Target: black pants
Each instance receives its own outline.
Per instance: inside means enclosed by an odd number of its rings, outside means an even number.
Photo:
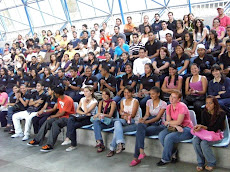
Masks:
[[[36,135],[43,124],[47,119],[50,115],[46,115],[44,116],[39,117],[37,116],[33,117],[32,120],[34,131],[34,132]]]
[[[68,118],[67,129],[67,136],[71,141],[71,146],[77,146],[77,140],[76,129],[81,128],[83,126],[91,124],[90,117],[91,116],[85,116],[87,117],[81,120],[78,119],[74,116],[70,116],[69,120]]]
[[[6,117],[7,115],[7,111],[1,111],[0,114],[0,119],[1,127],[5,127],[7,125],[7,121]]]
[[[35,138],[36,143],[37,142],[39,142],[40,146],[42,144],[45,136],[48,130],[50,130],[48,137],[47,143],[46,144],[51,146],[52,147],[53,147],[57,140],[57,138],[59,134],[61,131],[61,129],[67,125],[68,118],[52,118],[50,119],[45,121]]]

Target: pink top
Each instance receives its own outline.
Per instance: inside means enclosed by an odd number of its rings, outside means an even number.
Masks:
[[[6,100],[3,106],[7,106],[6,105],[8,102],[8,94],[6,92],[2,92],[1,94],[0,92],[0,102],[2,102],[5,97],[6,99]]]
[[[203,87],[201,79],[202,77],[203,76],[199,75],[199,78],[197,82],[192,82],[193,78],[193,75],[190,80],[189,87],[194,90],[201,91],[203,91]],[[198,94],[192,94],[195,95],[200,95]]]
[[[219,26],[219,29],[218,30],[214,28],[211,29],[214,30],[215,30],[218,36],[218,39],[221,35],[221,31],[222,33],[224,31],[225,33],[225,28],[223,26]]]
[[[219,18],[219,16],[216,17],[220,19],[220,26],[222,26],[226,28],[229,24],[230,26],[230,17],[229,17],[225,15],[223,18]]]
[[[174,110],[172,105],[171,104],[167,106],[166,110],[166,114],[171,116],[172,120],[177,120],[179,114],[180,115],[184,115],[184,119],[181,125],[184,127],[187,127],[192,128],[193,126],[193,124],[190,118],[189,110],[188,109],[186,105],[182,102],[178,102],[176,106],[175,110]],[[169,110],[170,108],[170,112]]]
[[[182,80],[182,76],[178,76],[178,79],[175,86],[174,84],[174,80],[171,79],[170,83],[168,83],[169,77],[170,76],[166,76],[164,80],[166,81],[166,87],[169,89],[176,89],[178,86],[178,82],[181,78]]]
[[[153,100],[151,99],[149,99],[146,104],[146,106],[150,107],[149,108],[149,112],[151,116],[157,116],[160,110],[162,109],[166,109],[167,105],[167,103],[165,101],[161,100],[160,101],[157,107],[154,108],[153,105]],[[165,117],[165,115],[162,115],[162,123],[164,121]]]

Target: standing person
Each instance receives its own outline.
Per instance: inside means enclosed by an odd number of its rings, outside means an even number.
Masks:
[[[93,116],[93,121],[94,133],[96,141],[97,152],[101,152],[104,151],[105,148],[103,140],[101,133],[101,130],[104,129],[113,127],[113,117],[116,118],[116,102],[111,99],[111,95],[109,90],[108,89],[104,89],[102,92],[102,99],[99,103],[98,108],[98,112],[97,114]]]
[[[226,113],[221,109],[219,104],[217,100],[214,96],[208,96],[207,95],[205,108],[202,113],[201,123],[195,126],[194,127],[192,132],[194,133],[199,132],[203,130],[208,131],[212,131],[216,133],[219,130],[223,131],[224,130],[224,126],[227,127],[224,125],[225,117]],[[209,171],[213,170],[216,164],[216,159],[212,151],[211,147],[215,142],[204,140],[198,137],[195,137],[192,142],[193,144],[194,149],[196,153],[197,158],[198,166],[196,167],[197,171],[201,171],[205,169]],[[207,165],[205,167],[205,160],[207,161]]]
[[[115,26],[121,27],[120,28],[120,32],[123,33],[124,33],[124,25],[122,24],[122,20],[120,18],[116,18],[116,22]]]
[[[226,28],[229,24],[230,26],[230,17],[224,14],[224,8],[220,7],[218,7],[217,10],[218,14],[217,18],[221,19],[220,20],[220,26],[222,26]]]
[[[168,12],[168,17],[169,19],[167,23],[168,27],[168,29],[172,31],[176,30],[177,22],[174,18],[173,16],[173,12]]]
[[[75,115],[71,115],[67,123],[67,131],[66,136],[67,134],[67,139],[64,141],[68,143],[68,139],[72,140],[71,141],[71,146],[65,150],[68,152],[73,150],[76,149],[77,144],[76,129],[78,129],[85,125],[87,125],[91,124],[90,118],[96,114],[96,111],[97,101],[94,96],[94,92],[93,87],[88,87],[84,88],[84,97],[80,101],[76,111],[77,114]],[[63,143],[62,145],[67,145]]]
[[[120,33],[120,28],[118,26],[114,26],[114,33],[115,33],[112,37],[112,49],[115,49],[116,46],[118,46],[118,39],[119,37],[123,37],[124,43],[126,40],[126,36],[122,33]]]
[[[189,110],[188,110],[187,106],[183,103],[181,101],[182,94],[178,91],[175,91],[171,93],[170,98],[170,102],[171,104],[167,106],[166,111],[166,120],[164,124],[167,128],[160,132],[159,135],[159,139],[163,147],[162,159],[157,163],[157,166],[162,166],[167,164],[171,162],[173,163],[177,162],[177,157],[178,151],[176,147],[175,149],[175,144],[185,140],[193,138],[192,137],[192,133],[191,135],[190,131],[193,126],[193,124],[190,118]]]
[[[121,100],[120,109],[120,119],[116,120],[114,124],[114,132],[112,141],[110,145],[110,150],[108,154],[107,153],[107,157],[111,157],[116,153],[118,154],[125,150],[125,142],[124,138],[123,133],[128,132],[135,131],[140,117],[139,108],[139,102],[132,96],[134,91],[133,87],[129,86],[126,86],[124,90],[124,92],[125,100],[124,98],[122,102]]]
[[[40,111],[45,104],[47,97],[44,91],[44,87],[41,82],[38,82],[36,86],[36,91],[32,96],[29,101],[29,108],[28,106],[27,110],[18,112],[13,115],[13,122],[15,129],[15,134],[11,136],[13,138],[20,137],[24,136],[21,141],[25,141],[29,139],[30,135],[31,126],[32,122],[32,118],[37,115],[37,112]],[[21,119],[25,119],[25,127],[24,134],[23,134],[20,122]]]
[[[153,32],[149,32],[149,36],[148,41],[147,43],[146,41],[145,48],[147,51],[147,55],[149,59],[153,62],[155,58],[159,56],[159,50],[162,45],[160,41],[156,39],[156,38]]]
[[[58,112],[54,115],[52,115],[49,117],[47,119],[40,129],[38,133],[33,140],[26,144],[29,146],[38,146],[39,144],[41,145],[44,140],[46,134],[49,129],[50,131],[50,132],[48,136],[48,139],[45,146],[44,145],[40,151],[44,152],[48,152],[52,151],[57,140],[57,138],[63,127],[67,126],[67,122],[70,114],[74,114],[75,112],[73,99],[68,96],[64,95],[64,89],[60,87],[56,87],[54,90],[55,95],[57,98],[57,106]]]
[[[162,27],[162,30],[159,31],[159,39],[162,43],[166,42],[166,34],[169,33],[173,36],[173,31],[168,29],[167,26],[168,26],[166,21],[162,21],[161,23]]]
[[[55,114],[57,110],[57,99],[54,95],[54,87],[50,86],[48,89],[48,95],[47,100],[45,104],[41,110],[37,112],[37,115],[32,118],[32,121],[34,130],[34,134],[37,134],[39,130],[45,121],[46,121],[48,117]]]
[[[145,28],[145,26],[150,26],[149,19],[149,18],[146,14],[143,19],[144,20],[143,24],[140,24],[139,27],[139,32],[142,34],[144,34]]]
[[[126,39],[129,44],[130,39],[130,35],[132,34],[133,29],[135,26],[132,22],[132,18],[133,17],[129,16],[127,18],[127,24],[125,24],[124,29],[124,34],[126,35]]]
[[[163,101],[159,98],[160,94],[160,88],[156,87],[152,87],[150,90],[150,95],[151,99],[147,101],[146,106],[146,113],[144,117],[139,119],[139,122],[137,126],[136,140],[135,147],[134,158],[130,164],[130,166],[135,166],[141,162],[141,160],[145,158],[147,156],[144,152],[144,144],[145,136],[150,136],[159,134],[165,127],[163,124],[164,118],[164,113],[167,106],[167,103]]]
[[[152,29],[154,34],[156,37],[157,38],[159,38],[159,31],[162,30],[161,22],[160,17],[160,16],[157,12],[154,16],[155,21],[154,22],[152,25]]]

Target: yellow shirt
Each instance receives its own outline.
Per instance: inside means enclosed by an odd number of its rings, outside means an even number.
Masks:
[[[61,42],[59,43],[61,47],[65,47],[66,47],[66,48],[64,48],[66,51],[67,48],[67,44],[68,44],[69,41],[65,40],[67,41],[61,40],[63,41],[59,41]]]
[[[56,35],[55,38],[56,42],[61,42],[62,40],[62,39],[61,35]]]
[[[69,50],[65,51],[64,55],[65,54],[68,54],[69,56],[69,60],[72,60],[73,59],[75,54],[77,53],[75,52],[77,51],[73,50],[70,52]]]

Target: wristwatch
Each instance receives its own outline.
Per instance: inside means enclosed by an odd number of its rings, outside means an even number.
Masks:
[[[47,111],[46,110],[42,111],[46,113]]]
[[[71,85],[70,83],[68,87],[71,87]]]

